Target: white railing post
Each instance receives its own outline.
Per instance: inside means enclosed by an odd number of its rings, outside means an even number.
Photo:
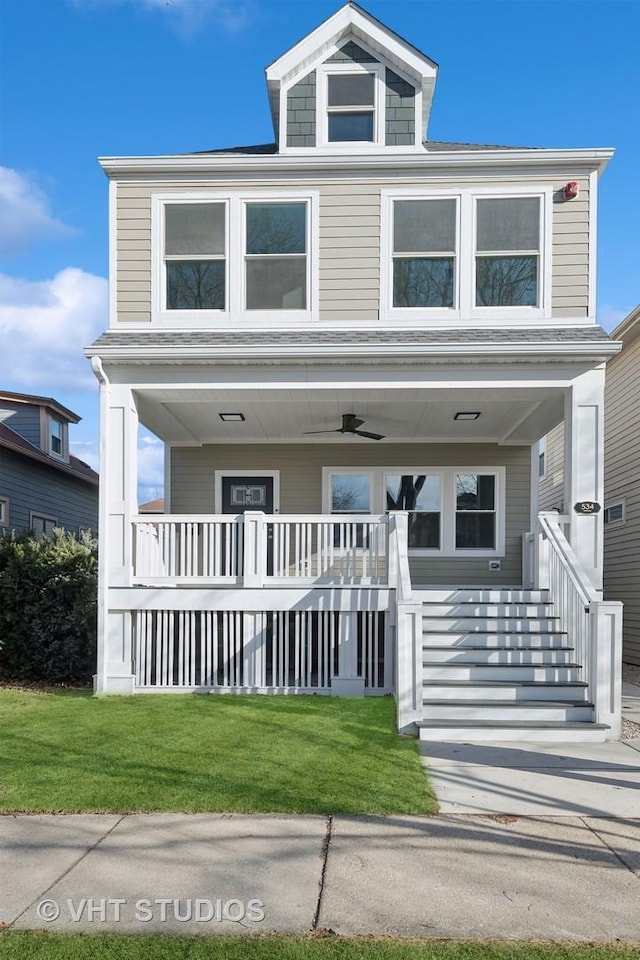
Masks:
[[[387,560],[388,582],[390,587],[397,587],[398,579],[398,535],[397,531],[398,517],[405,517],[407,515],[393,511],[388,514],[387,529]]]
[[[263,586],[266,573],[266,544],[264,516],[262,512],[246,511],[244,515],[244,549],[243,582],[245,587],[259,588]]]
[[[422,604],[414,602],[402,602],[397,604],[396,625],[396,646],[397,650],[396,671],[397,723],[399,733],[408,733],[414,731],[414,724],[422,718],[422,693],[423,689],[422,674]]]
[[[535,539],[535,560],[536,582],[535,586],[539,589],[547,591],[550,587],[550,547],[549,540],[541,529],[538,529]]]
[[[622,650],[622,603],[613,601],[594,601],[589,606],[589,651],[591,662],[589,671],[592,679],[592,697],[595,708],[595,722],[605,724],[611,727],[611,739],[618,740],[621,734],[621,672]]]
[[[333,695],[348,696],[364,696],[365,686],[364,677],[357,677],[357,643],[358,639],[357,620],[357,613],[354,611],[342,612],[339,618],[338,638],[338,674],[332,678],[331,690]]]

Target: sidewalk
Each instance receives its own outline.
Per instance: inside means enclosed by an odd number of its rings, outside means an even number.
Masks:
[[[470,938],[640,941],[640,820],[611,820],[583,816],[527,818],[513,816],[359,817],[297,817],[206,815],[155,815],[115,816],[75,815],[0,817],[0,921],[20,929],[88,931],[211,933],[304,933],[317,926],[343,934],[394,934],[441,938]]]

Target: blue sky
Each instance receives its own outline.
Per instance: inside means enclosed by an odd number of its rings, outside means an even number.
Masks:
[[[96,156],[164,154],[273,140],[263,68],[340,6],[339,0],[0,0],[0,388],[54,396],[84,418],[72,432],[75,452],[95,465],[97,454],[97,388],[81,349],[106,326],[107,226],[107,182],[96,161]],[[428,135],[433,139],[530,146],[617,148],[600,186],[598,297],[601,324],[611,330],[640,299],[640,0],[487,0],[365,0],[363,6],[441,65]],[[149,438],[141,442],[142,500],[157,494],[162,481],[162,452]]]

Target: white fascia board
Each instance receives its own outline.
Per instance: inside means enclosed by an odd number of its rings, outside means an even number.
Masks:
[[[268,358],[274,361],[298,358],[305,360],[348,359],[352,361],[385,358],[448,358],[457,363],[463,356],[468,362],[489,357],[499,361],[512,362],[525,359],[529,362],[536,362],[536,358],[558,362],[587,359],[602,362],[620,352],[622,345],[616,342],[599,342],[562,344],[557,342],[480,344],[431,344],[423,347],[415,344],[341,346],[337,345],[270,345],[205,347],[201,345],[133,346],[99,346],[86,348],[85,355],[127,362],[148,362],[169,360],[174,363],[228,359],[234,362]]]
[[[183,174],[187,176],[209,173],[229,172],[235,174],[240,172],[272,174],[277,172],[306,171],[316,172],[342,170],[363,172],[444,169],[448,171],[465,167],[468,173],[476,169],[530,166],[534,169],[557,167],[559,175],[566,175],[567,164],[602,171],[615,152],[612,148],[560,149],[486,149],[485,150],[420,152],[343,155],[313,153],[309,155],[285,154],[240,155],[236,154],[203,154],[147,157],[103,157],[98,160],[107,176],[117,178]]]

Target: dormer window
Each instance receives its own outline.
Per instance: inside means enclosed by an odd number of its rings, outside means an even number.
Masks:
[[[328,134],[327,138],[329,142],[351,142],[356,141],[373,142],[375,138],[375,75],[371,73],[331,74],[327,76],[327,114]]]
[[[49,423],[48,452],[52,455],[59,458],[66,458],[66,424],[61,420],[50,415]]]

